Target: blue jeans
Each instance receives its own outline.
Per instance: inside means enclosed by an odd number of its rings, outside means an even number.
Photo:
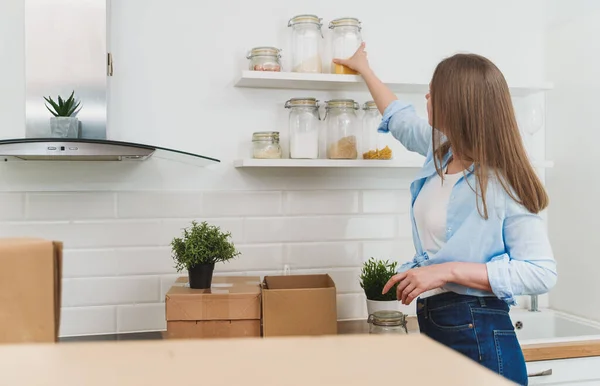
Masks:
[[[503,301],[494,297],[475,297],[448,292],[423,299],[417,299],[417,313],[420,331],[434,340],[459,352],[491,370],[520,385],[528,385],[527,372],[524,357],[515,333],[513,325],[508,312],[510,307]]]

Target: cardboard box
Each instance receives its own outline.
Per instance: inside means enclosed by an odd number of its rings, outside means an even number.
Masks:
[[[242,277],[214,277],[211,289],[201,290],[189,288],[187,276],[179,278],[166,295],[166,311],[167,327],[166,338],[214,338],[237,337],[260,337],[261,300],[260,277]]]
[[[263,312],[263,333],[264,337],[277,336],[304,335],[326,335],[337,334],[337,312],[335,284],[329,275],[290,275],[288,276],[266,276],[262,284]]]
[[[0,343],[31,343],[54,342],[58,340],[60,321],[61,285],[62,267],[62,243],[58,242],[38,239],[0,239]]]

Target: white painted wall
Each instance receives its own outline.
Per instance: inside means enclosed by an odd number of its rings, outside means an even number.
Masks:
[[[600,238],[595,234],[600,227],[600,210],[597,204],[600,193],[600,183],[597,177],[598,147],[600,140],[600,124],[598,118],[598,107],[600,103],[600,47],[598,40],[600,33],[600,3],[596,1],[550,1],[546,42],[546,59],[548,75],[555,83],[556,87],[547,97],[547,155],[556,161],[556,167],[548,172],[547,181],[552,200],[549,213],[553,220],[550,224],[550,232],[559,265],[559,279],[551,301],[553,308],[600,321],[600,286],[598,279],[600,264],[597,254],[600,249]]]
[[[340,319],[364,317],[366,312],[357,277],[362,260],[370,256],[408,260],[413,253],[407,212],[409,183],[414,171],[293,170],[277,171],[242,171],[232,168],[232,160],[250,155],[250,134],[257,130],[281,130],[284,138],[288,112],[282,106],[288,98],[309,95],[323,100],[346,95],[364,103],[369,97],[365,94],[240,89],[232,87],[236,77],[246,65],[245,52],[253,46],[274,45],[288,50],[286,20],[299,13],[316,13],[327,22],[336,17],[354,15],[362,20],[372,64],[382,77],[411,82],[427,82],[437,61],[458,51],[478,52],[496,61],[512,85],[534,84],[544,80],[542,0],[493,2],[476,0],[449,1],[319,1],[287,2],[267,0],[260,3],[236,0],[205,3],[194,0],[114,0],[111,12],[111,45],[115,58],[115,76],[110,79],[109,138],[148,143],[219,157],[223,163],[207,169],[153,159],[143,164],[0,164],[0,236],[38,236],[63,240],[66,247],[61,335],[93,334],[163,329],[164,325],[164,294],[175,277],[167,243],[193,218],[207,219],[231,231],[244,255],[218,272],[253,275],[278,272],[289,263],[293,272],[329,272],[337,283]],[[0,1],[0,137],[21,137],[24,132],[24,65],[22,0]],[[424,114],[423,95],[406,95],[419,109]]]

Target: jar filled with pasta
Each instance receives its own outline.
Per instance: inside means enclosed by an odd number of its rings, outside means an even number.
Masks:
[[[355,18],[339,18],[330,22],[329,27],[333,32],[332,41],[331,43],[333,59],[347,59],[353,55],[362,43],[361,28],[361,24],[359,20]],[[335,74],[357,74],[357,72],[343,65],[332,63],[332,68],[331,72]]]
[[[249,69],[253,71],[262,71],[281,72],[281,60],[280,49],[273,47],[255,47],[248,53],[247,58],[249,61]]]
[[[314,15],[299,15],[289,20],[288,27],[292,27],[291,42],[291,59],[293,72],[308,73],[322,73],[322,67],[321,44],[323,39],[321,19]]]
[[[362,125],[363,129],[362,134],[362,142],[361,151],[363,159],[380,159],[387,160],[392,159],[393,152],[392,151],[390,142],[393,138],[390,133],[379,133],[377,130],[381,122],[382,117],[374,101],[368,101],[363,106],[364,113],[362,121]]]
[[[358,103],[351,99],[334,99],[326,102],[326,114],[324,119],[327,124],[327,158],[332,159],[356,159],[358,155],[359,128],[360,124],[356,112],[359,108]]]

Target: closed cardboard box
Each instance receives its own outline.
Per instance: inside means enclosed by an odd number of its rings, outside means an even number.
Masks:
[[[0,239],[0,343],[33,343],[54,342],[58,340],[60,317],[62,250],[62,243],[58,242],[38,239]]]
[[[213,277],[212,288],[203,290],[189,288],[187,276],[179,278],[166,295],[166,308],[167,330],[165,337],[170,338],[215,338],[238,337],[260,337],[261,300],[260,285],[260,277]]]
[[[263,333],[264,337],[277,336],[306,335],[332,335],[337,334],[337,316],[336,293],[335,285],[330,276],[326,275],[300,275],[278,276],[266,276],[262,284],[263,310]]]

